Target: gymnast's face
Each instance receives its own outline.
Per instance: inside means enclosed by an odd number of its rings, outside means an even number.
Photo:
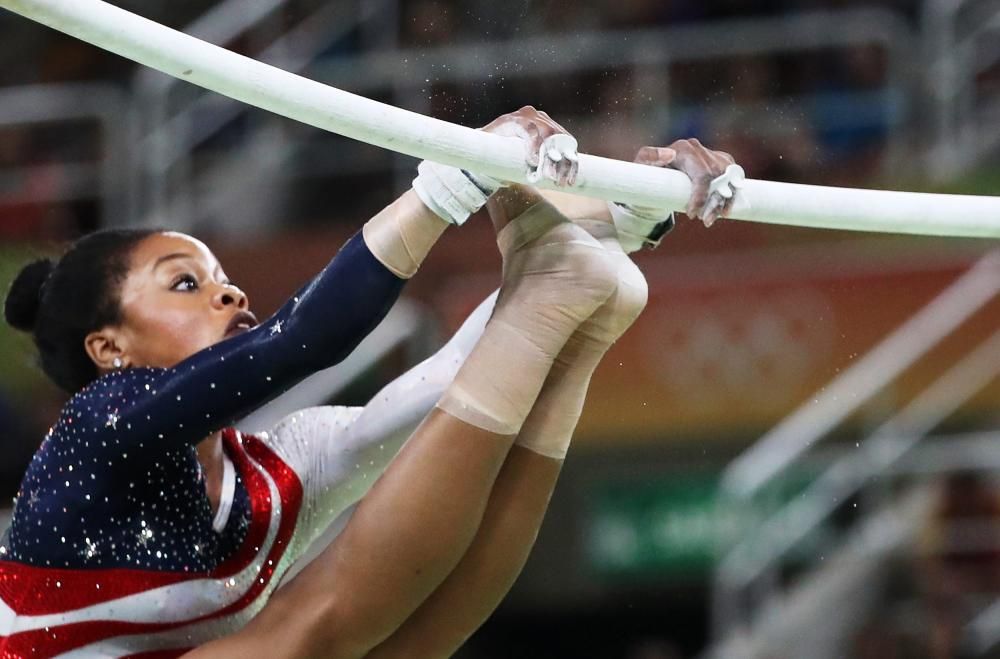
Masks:
[[[248,297],[227,278],[218,261],[204,243],[185,234],[166,232],[153,235],[141,241],[132,251],[129,271],[120,288],[121,324],[107,330],[115,343],[105,358],[119,357],[126,367],[170,367],[203,349],[255,326],[258,320],[248,311]]]

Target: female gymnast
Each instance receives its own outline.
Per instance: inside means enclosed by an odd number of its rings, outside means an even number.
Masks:
[[[528,187],[498,188],[494,180],[423,162],[413,189],[370,221],[319,276],[260,327],[205,245],[187,236],[166,232],[106,232],[83,238],[56,266],[44,261],[28,266],[15,283],[5,309],[10,323],[33,332],[46,373],[74,395],[47,436],[24,478],[11,529],[0,545],[0,648],[5,656],[173,656],[243,627],[263,606],[284,571],[333,518],[378,479],[332,546],[279,594],[244,631],[197,650],[207,656],[376,656],[448,654],[486,617],[508,588],[529,550],[575,425],[593,366],[645,304],[644,281],[616,244],[614,225],[600,221],[599,241],[567,220]],[[320,408],[296,413],[259,438],[218,430],[305,376],[342,358],[382,316],[448,223],[459,223],[488,198],[504,260],[503,284],[495,309],[485,302],[441,352],[391,384],[364,409]],[[525,132],[532,163],[542,175],[567,183],[575,173],[575,153],[557,140],[563,132],[543,114],[526,109],[495,121],[486,130]],[[705,198],[709,179],[721,171],[718,155],[684,143],[703,163],[689,168]],[[643,225],[643,209],[618,208],[616,221],[629,230]],[[414,424],[431,410],[381,479],[380,475]],[[429,634],[444,614],[452,625]]]

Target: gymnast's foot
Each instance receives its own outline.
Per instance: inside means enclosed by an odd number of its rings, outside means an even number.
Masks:
[[[501,435],[517,434],[535,401],[553,363],[575,331],[616,293],[618,285],[618,270],[612,254],[584,230],[570,222],[548,203],[540,200],[500,229],[497,239],[504,262],[503,282],[494,312],[480,340],[439,405],[445,411],[471,424]],[[521,191],[516,189],[497,192],[498,204],[511,197],[519,205]]]
[[[594,223],[592,235],[600,241],[615,269],[616,288],[614,292],[571,336],[553,364],[542,390],[514,443],[536,453],[558,460],[564,459],[583,408],[591,377],[607,351],[638,318],[645,306],[648,294],[646,282],[641,272],[622,250],[613,229],[605,223]]]

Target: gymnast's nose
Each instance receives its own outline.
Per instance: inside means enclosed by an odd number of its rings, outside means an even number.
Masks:
[[[234,306],[242,311],[248,309],[248,299],[245,293],[235,285],[230,284],[228,285],[220,285],[218,290],[213,297],[213,306],[220,308],[225,308]]]

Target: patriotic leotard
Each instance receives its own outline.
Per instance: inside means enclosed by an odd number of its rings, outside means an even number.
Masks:
[[[484,307],[443,350],[390,385],[365,408],[322,407],[292,414],[268,432],[251,437],[227,428],[223,433],[227,467],[219,513],[213,518],[195,448],[197,443],[313,372],[343,359],[374,326],[396,299],[403,283],[372,256],[359,235],[352,239],[324,270],[269,320],[253,330],[205,350],[170,369],[131,369],[106,375],[73,397],[43,442],[23,480],[11,527],[0,543],[0,657],[172,657],[239,628],[261,608],[287,569],[340,512],[358,499],[375,480],[420,418],[431,408],[478,335],[490,309]]]

